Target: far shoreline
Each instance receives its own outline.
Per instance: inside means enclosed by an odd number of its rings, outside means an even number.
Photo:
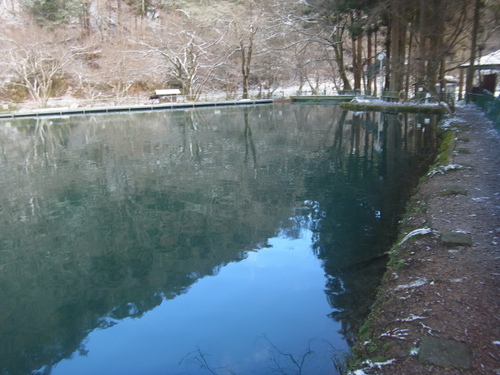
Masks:
[[[114,105],[113,104],[97,106],[81,106],[77,100],[70,105],[66,106],[39,108],[17,110],[0,113],[0,120],[20,118],[63,117],[77,115],[102,114],[136,112],[145,112],[178,109],[185,109],[211,107],[218,107],[248,105],[273,104],[284,103],[306,103],[302,100],[297,100],[293,97],[288,98],[252,99],[227,100],[219,101],[167,102],[156,104],[136,104]],[[331,99],[336,96],[310,96],[306,102],[310,104],[324,104],[339,105],[342,109],[350,111],[380,111],[386,113],[399,113],[403,112],[416,113],[425,113],[442,114],[446,112],[444,108],[436,103],[388,102],[377,100],[363,100],[355,99],[351,101]]]
[[[235,106],[244,105],[248,105],[271,104],[276,101],[272,99],[243,99],[243,100],[211,102],[184,102],[180,103],[174,102],[145,105],[127,105],[90,107],[60,108],[44,108],[22,111],[24,110],[0,114],[0,120],[4,119],[27,118],[54,117],[59,117],[76,115],[99,114],[121,113],[134,112],[146,112],[176,109],[185,109],[209,107]]]

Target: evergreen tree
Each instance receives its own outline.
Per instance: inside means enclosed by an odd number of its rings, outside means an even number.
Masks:
[[[78,15],[79,10],[78,1],[74,0],[24,0],[23,3],[28,12],[39,26],[56,27],[69,22],[71,18]]]

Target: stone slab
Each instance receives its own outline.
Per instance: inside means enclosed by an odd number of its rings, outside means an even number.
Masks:
[[[471,353],[470,349],[466,344],[453,340],[442,339],[433,337],[424,337],[422,339],[418,358],[421,363],[445,367],[451,367],[463,369],[469,369],[471,366]]]
[[[473,244],[471,237],[469,234],[458,232],[443,232],[441,235],[441,239],[442,243],[446,245],[457,246],[472,246]]]
[[[454,185],[450,185],[441,191],[441,196],[456,195],[467,195],[468,191],[466,188],[460,186]]]

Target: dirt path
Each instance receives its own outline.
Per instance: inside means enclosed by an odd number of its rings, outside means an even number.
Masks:
[[[366,325],[363,340],[356,350],[371,361],[363,363],[353,374],[412,374],[500,374],[500,300],[498,288],[500,277],[500,137],[490,121],[475,107],[468,106],[458,109],[456,117],[448,122],[455,131],[451,167],[426,179],[421,185],[417,194],[412,198],[410,211],[402,224],[403,234],[418,231],[394,249],[398,252],[387,274],[372,314]]]

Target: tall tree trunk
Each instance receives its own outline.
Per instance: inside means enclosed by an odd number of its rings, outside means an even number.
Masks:
[[[440,65],[444,54],[443,48],[445,25],[445,19],[447,15],[445,11],[446,5],[446,1],[424,0],[419,0],[420,4],[419,41],[419,53],[417,57],[418,65],[418,83],[420,87],[423,87],[430,92],[434,93],[438,82]]]
[[[361,17],[361,11],[357,10],[351,12],[350,19],[352,29],[351,33],[352,49],[352,60],[353,70],[354,86],[354,90],[361,90],[362,60],[362,32],[358,24]]]
[[[403,80],[405,60],[406,31],[404,2],[397,0],[392,1],[391,22],[391,30],[390,34],[391,42],[390,69],[390,83],[389,90],[395,92],[400,92],[403,88]]]
[[[372,51],[372,35],[373,33],[369,30],[368,29],[367,38],[367,58],[366,65],[369,66],[374,62]],[[369,94],[373,93],[372,88],[372,79],[368,75],[365,90],[366,91],[371,93]]]
[[[392,25],[390,21],[387,26],[387,31],[385,39],[386,57],[387,61],[386,59],[385,67],[383,72],[380,72],[380,74],[385,74],[385,80],[382,85],[380,89],[381,92],[390,87],[390,82],[391,78],[390,71],[390,60],[392,57],[392,43],[391,39],[392,31]],[[393,0],[396,1],[398,0]]]
[[[463,95],[464,77],[464,69],[460,69],[459,77],[459,81],[458,85],[459,89],[458,101],[460,101],[463,99]]]
[[[435,91],[438,81],[443,49],[443,37],[444,31],[443,6],[442,2],[435,2],[430,1],[431,10],[430,14],[431,14],[429,29],[430,35],[429,34],[430,44],[430,55],[428,59],[427,72],[427,85],[429,90]]]
[[[472,91],[474,80],[475,64],[477,44],[477,39],[479,26],[480,14],[481,0],[475,0],[474,10],[473,27],[471,38],[471,44],[470,55],[469,66],[467,70],[466,85],[465,89],[466,93],[471,93]]]
[[[249,95],[249,82],[251,62],[252,55],[253,49],[253,38],[251,38],[249,45],[247,50],[242,42],[240,46],[242,55],[241,56],[241,68],[242,76],[243,82],[242,80],[243,89],[242,98],[247,99]]]
[[[357,40],[357,45],[356,52],[357,54],[355,70],[355,90],[361,90],[362,72],[363,68],[362,53],[363,50],[362,45],[362,34],[359,34]]]
[[[417,80],[418,89],[425,86],[426,62],[428,58],[428,44],[427,25],[425,21],[429,18],[428,13],[426,6],[427,0],[419,0],[419,14],[418,37],[419,41],[418,46],[419,46],[418,55],[415,59],[417,63],[417,70],[416,68],[417,77],[416,82]]]
[[[350,81],[347,76],[347,74],[345,68],[343,52],[342,46],[339,42],[338,44],[334,44],[333,49],[334,49],[335,57],[339,70],[339,74],[343,84],[343,89],[346,90],[352,90],[352,87]]]
[[[404,99],[407,100],[409,95],[410,89],[410,77],[411,79],[410,69],[409,64],[405,70],[405,78],[404,95]],[[413,49],[413,38],[414,34],[413,31],[413,27],[410,27],[408,39],[408,45],[407,60],[408,62],[412,61],[413,55],[412,57]]]
[[[336,31],[332,35],[330,41],[334,52],[336,65],[339,71],[339,75],[342,82],[342,89],[347,90],[351,90],[352,88],[351,83],[347,75],[344,60],[344,56],[343,39],[346,23],[347,22],[339,17],[337,17],[335,21],[337,25]]]
[[[359,89],[359,83],[357,75],[357,56],[358,58],[357,49],[357,45],[355,37],[351,34],[352,54],[352,66],[353,70],[354,86],[354,90]]]
[[[378,33],[379,32],[375,31],[374,36],[374,56],[376,56],[378,55],[377,48],[377,41]],[[372,95],[376,96],[378,95],[378,91],[377,82],[378,80],[376,76],[375,79],[373,81],[373,91]],[[382,72],[379,72],[379,74],[382,74]]]

